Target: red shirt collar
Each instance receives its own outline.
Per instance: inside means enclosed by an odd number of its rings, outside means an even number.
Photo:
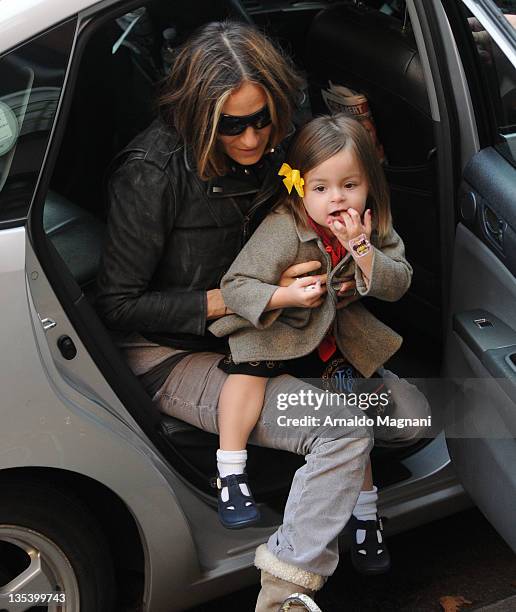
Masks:
[[[334,235],[328,235],[321,226],[317,224],[307,215],[309,224],[319,237],[320,237],[325,249],[330,255],[333,268],[337,265],[346,254],[346,250]]]

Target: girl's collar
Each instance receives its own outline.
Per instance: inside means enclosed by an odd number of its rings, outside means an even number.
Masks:
[[[321,240],[326,252],[330,255],[333,267],[346,255],[347,251],[345,247],[340,242],[335,235],[327,232],[324,227],[320,226],[309,217],[308,218],[308,222],[314,231]]]

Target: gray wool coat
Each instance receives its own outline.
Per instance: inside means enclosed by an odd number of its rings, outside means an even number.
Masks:
[[[374,251],[371,279],[367,287],[360,269],[349,253],[332,269],[331,258],[313,229],[299,226],[289,210],[282,208],[268,215],[239,254],[221,281],[221,289],[226,305],[236,313],[218,319],[208,328],[216,336],[228,336],[233,360],[237,363],[261,360],[281,360],[297,358],[312,352],[320,343],[331,326],[339,349],[345,358],[365,377],[369,377],[399,349],[402,339],[397,333],[377,319],[358,300],[337,311],[337,292],[342,282],[354,276],[359,294],[393,302],[400,299],[410,285],[413,270],[404,257],[404,243],[393,228],[381,244],[373,231],[371,239]],[[278,282],[284,270],[293,264],[317,259],[328,275],[327,293],[323,304],[317,308],[287,308],[265,311],[267,304],[278,287]]]

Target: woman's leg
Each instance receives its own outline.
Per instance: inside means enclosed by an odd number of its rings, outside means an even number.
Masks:
[[[263,587],[270,594],[274,591],[270,576],[281,579],[276,592],[281,594],[290,583],[300,586],[303,592],[316,590],[322,587],[326,577],[332,574],[338,562],[337,536],[349,519],[359,494],[372,444],[371,428],[347,420],[364,415],[359,409],[325,402],[317,404],[321,391],[290,376],[281,376],[268,381],[261,415],[249,438],[251,443],[305,455],[307,461],[295,474],[285,509],[283,525],[270,537],[266,547],[259,547],[255,564],[267,574]],[[217,416],[218,399],[227,376],[218,366],[220,355],[211,353],[197,353],[186,357],[176,366],[154,399],[162,411],[211,433],[218,433]],[[313,417],[305,426],[285,426],[286,421],[304,416]],[[386,439],[396,436],[396,442],[402,442],[403,436],[393,428],[382,428],[381,432]],[[415,426],[410,429],[410,440],[420,435],[422,429]],[[326,420],[346,417],[345,423],[334,426]],[[423,402],[419,403],[421,415],[425,412]],[[389,414],[390,404],[382,416]],[[268,609],[264,604],[259,611]],[[282,579],[287,586],[281,587]]]
[[[259,568],[286,581],[315,590],[321,587],[327,577],[333,573],[338,562],[338,536],[348,521],[361,489],[365,468],[372,445],[371,428],[356,422],[363,414],[358,408],[322,401],[327,394],[291,376],[283,375],[267,381],[264,404],[258,421],[249,438],[250,443],[305,455],[305,464],[295,472],[284,513],[283,524],[270,538],[264,555],[260,555]],[[207,353],[197,353],[186,357],[175,367],[165,384],[155,396],[155,400],[163,411],[212,433],[218,433],[217,412],[218,400],[227,375],[217,367],[221,355]],[[306,416],[306,424],[298,425],[295,420]],[[346,419],[336,426],[330,421],[337,418]]]
[[[369,459],[368,463],[367,463],[365,472],[364,479],[361,491],[370,491],[373,487],[374,486],[373,482],[372,469],[371,460]]]
[[[400,378],[390,370],[380,368],[377,372],[381,375],[393,401],[389,403],[388,411],[384,413],[379,410],[370,409],[368,413],[373,412],[368,415],[375,420],[374,432],[375,442],[378,446],[401,447],[412,444],[425,437],[431,435],[431,408],[424,394],[413,384],[404,379]],[[394,424],[385,423],[384,419],[387,415],[400,423],[404,421],[399,427]]]

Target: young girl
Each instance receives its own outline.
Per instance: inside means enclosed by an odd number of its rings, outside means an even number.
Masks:
[[[356,293],[390,301],[398,300],[407,290],[411,281],[412,270],[405,258],[403,242],[392,227],[387,184],[370,136],[358,122],[343,114],[315,118],[299,132],[280,171],[286,190],[276,209],[260,225],[222,280],[221,287],[226,305],[235,313],[218,320],[209,329],[217,336],[229,335],[231,354],[220,362],[219,367],[229,374],[220,395],[218,414],[221,448],[217,451],[219,510],[220,521],[228,528],[244,527],[258,521],[259,513],[251,494],[245,469],[247,440],[260,415],[267,379],[285,373],[299,376],[329,378],[338,371],[348,377],[350,371],[368,379],[399,349],[401,338],[367,311],[359,302],[339,302],[341,285],[352,276],[356,281]],[[388,551],[382,542],[381,527],[376,514],[377,489],[373,486],[370,464],[351,521],[355,543],[351,550],[355,568],[367,573],[380,573],[390,566]],[[318,259],[327,273],[326,282],[314,282],[311,277],[299,278],[287,287],[277,287],[282,271],[293,264]],[[381,369],[382,376],[398,378]]]

